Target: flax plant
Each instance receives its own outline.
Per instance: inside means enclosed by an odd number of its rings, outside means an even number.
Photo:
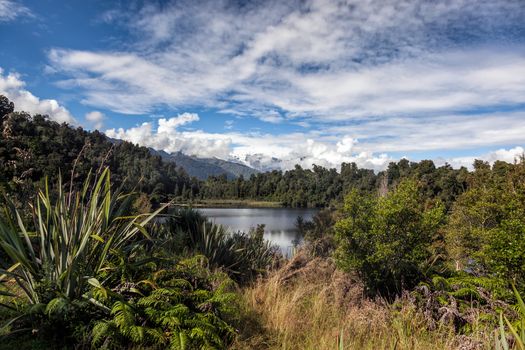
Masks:
[[[31,232],[23,221],[20,213],[7,198],[0,219],[0,246],[9,259],[10,266],[0,269],[0,282],[14,281],[30,304],[48,303],[50,289],[55,298],[69,301],[81,299],[95,279],[106,267],[106,263],[112,258],[113,254],[132,240],[139,232],[147,236],[144,226],[154,218],[163,208],[149,215],[129,216],[127,212],[132,196],[112,193],[109,170],[105,169],[98,178],[90,174],[85,181],[81,190],[65,193],[60,178],[56,195],[52,195],[46,182],[45,188],[39,191],[35,202],[31,207],[35,230]]]
[[[496,335],[495,349],[500,350],[507,350],[514,349],[525,350],[525,303],[514,285],[512,287],[518,303],[516,307],[519,317],[514,324],[505,316],[501,312],[500,317],[500,325],[497,336]],[[505,330],[505,325],[508,327],[510,334],[507,334]],[[507,338],[511,339],[510,343]]]

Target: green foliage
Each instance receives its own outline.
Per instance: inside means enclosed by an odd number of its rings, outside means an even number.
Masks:
[[[86,290],[87,278],[95,276],[101,271],[114,252],[121,248],[138,233],[145,232],[143,228],[155,215],[126,217],[130,197],[111,194],[111,190],[109,170],[105,169],[97,180],[92,182],[90,177],[85,181],[82,191],[68,194],[63,192],[60,179],[56,199],[51,198],[48,188],[39,192],[37,201],[32,208],[36,233],[27,232],[27,225],[23,223],[19,212],[7,199],[4,214],[5,220],[0,220],[0,247],[10,259],[10,267],[1,270],[5,278],[12,277],[24,293],[30,303],[35,304],[48,301],[40,290],[39,285],[45,282],[51,292],[69,300],[79,299]]]
[[[139,239],[139,233],[148,238],[146,226],[163,208],[152,214],[129,216],[133,196],[112,194],[109,171],[105,169],[96,180],[88,177],[81,190],[65,194],[59,182],[57,196],[51,196],[48,187],[40,192],[32,208],[35,232],[28,231],[17,209],[6,200],[4,214],[0,223],[0,246],[10,260],[10,265],[2,270],[2,280],[8,288],[2,290],[11,319],[3,328],[14,334],[31,330],[50,348],[78,346],[89,341],[95,346],[110,348],[142,347],[184,349],[195,348],[226,348],[236,334],[233,324],[236,307],[233,282],[224,273],[212,273],[206,266],[211,265],[204,256],[178,262],[174,259],[160,258],[147,253],[157,253],[170,240],[170,236],[156,237],[152,240]],[[217,266],[226,258],[220,254],[228,247],[238,256],[232,258],[236,263],[247,262],[239,257],[249,252],[238,243],[230,243],[231,238],[220,226],[212,225],[197,213],[189,211],[177,218],[178,235],[204,226],[203,230],[172,244],[194,241],[195,251],[201,250],[214,258]],[[25,301],[8,289],[24,294]]]
[[[247,233],[240,232],[230,233],[223,226],[212,223],[193,209],[176,209],[173,214],[169,215],[164,223],[156,227],[151,237],[159,243],[155,244],[168,256],[178,255],[185,256],[190,256],[194,254],[205,255],[211,267],[224,269],[231,277],[240,282],[248,281],[263,272],[271,266],[277,254],[277,248],[273,246],[263,238],[264,227]]]
[[[502,280],[513,280],[519,291],[523,292],[525,287],[525,164],[523,159],[515,164],[500,163],[496,162],[491,169],[487,164],[478,162],[470,180],[471,184],[469,190],[459,197],[453,207],[449,223],[446,231],[447,250],[450,256],[454,261],[454,267],[458,270],[464,270],[472,274]]]
[[[424,202],[415,182],[405,181],[399,184],[395,190],[380,198],[360,194],[355,190],[346,197],[342,212],[343,218],[335,224],[336,238],[339,244],[336,254],[339,265],[347,270],[356,269],[364,279],[368,291],[373,294],[396,295],[404,289],[413,287],[427,275],[432,262],[431,245],[434,237],[443,223],[444,217],[444,208],[439,202],[429,203]]]
[[[1,280],[7,288],[26,297],[24,303],[15,293],[3,292],[10,298],[5,306],[14,311],[14,317],[9,323],[11,329],[16,332],[23,330],[27,325],[45,337],[47,333],[62,339],[56,339],[63,342],[78,330],[77,326],[86,326],[92,318],[100,317],[100,311],[96,302],[86,296],[90,288],[90,281],[103,273],[107,276],[111,272],[108,268],[109,263],[118,258],[118,252],[131,242],[138,233],[145,233],[144,227],[162,208],[154,214],[139,216],[128,216],[131,196],[112,194],[109,169],[105,169],[95,180],[88,176],[81,191],[65,193],[59,178],[58,192],[55,196],[51,195],[47,186],[39,193],[32,208],[34,232],[29,231],[19,212],[9,200],[5,199],[3,215],[0,219],[0,246],[8,260],[8,265],[1,269]]]
[[[518,219],[513,219],[503,220],[498,228],[492,232],[488,239],[488,244],[484,246],[483,253],[485,257],[484,261],[489,269],[498,277],[506,279],[512,279],[519,286],[522,291],[525,287],[525,217]]]
[[[197,256],[192,259],[182,261],[173,268],[152,273],[150,279],[122,286],[119,294],[101,287],[95,293],[95,298],[105,305],[109,305],[111,310],[109,319],[96,322],[92,332],[92,343],[94,347],[111,348],[121,348],[131,345],[145,347],[179,349],[192,349],[203,348],[224,349],[233,339],[236,332],[231,324],[237,311],[232,281],[224,274],[210,272],[205,267],[206,263],[205,259]]]
[[[103,134],[97,131],[90,132],[64,124],[60,124],[49,120],[46,116],[38,115],[31,116],[25,113],[12,112],[14,106],[5,97],[0,95],[0,179],[0,189],[4,189],[10,193],[18,207],[34,199],[35,189],[42,186],[44,178],[49,178],[51,184],[57,183],[60,172],[66,183],[72,180],[75,188],[81,188],[84,181],[92,169],[110,168],[112,173],[112,181],[118,187],[122,186],[125,193],[133,191],[150,194],[149,201],[154,204],[167,201],[173,197],[189,198],[198,192],[198,184],[173,163],[163,162],[160,156],[152,155],[148,148],[135,145],[128,142],[110,140]],[[183,188],[190,189],[186,193],[182,193]]]
[[[513,324],[507,317],[500,313],[499,326],[498,334],[496,335],[495,344],[495,348],[498,350],[505,350],[514,349],[525,350],[525,304],[519,293],[513,285],[513,289],[517,302],[518,319]],[[507,334],[505,328],[508,328],[510,334]],[[509,337],[511,340],[510,345],[508,339]]]

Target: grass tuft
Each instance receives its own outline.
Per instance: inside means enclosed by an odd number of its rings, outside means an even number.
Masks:
[[[452,326],[444,325],[435,330],[430,331],[424,317],[408,299],[401,299],[392,305],[381,299],[373,300],[365,297],[363,285],[356,276],[339,271],[330,259],[310,259],[300,253],[281,269],[244,290],[242,295],[247,310],[254,310],[250,318],[258,320],[259,327],[250,326],[243,329],[234,349],[398,349],[480,349],[488,342],[482,336],[457,336]]]

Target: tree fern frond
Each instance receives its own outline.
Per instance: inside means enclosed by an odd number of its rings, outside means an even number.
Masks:
[[[45,313],[49,315],[52,314],[63,314],[66,312],[69,305],[69,301],[66,299],[62,297],[58,297],[53,299],[47,304],[45,309]]]
[[[114,320],[117,327],[122,330],[135,324],[135,310],[127,303],[120,301],[114,303],[112,308],[111,313],[114,317]]]

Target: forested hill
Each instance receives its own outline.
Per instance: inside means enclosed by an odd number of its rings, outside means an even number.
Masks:
[[[13,112],[14,107],[5,97],[0,96],[0,187],[17,196],[23,202],[36,185],[41,185],[45,176],[51,179],[50,183],[55,183],[60,171],[67,182],[73,169],[75,174],[74,183],[79,185],[91,169],[95,171],[103,166],[109,166],[115,185],[123,185],[125,190],[149,194],[148,199],[153,205],[172,199],[190,203],[195,200],[222,199],[259,200],[279,202],[286,206],[299,207],[322,207],[341,203],[344,195],[355,189],[363,193],[387,193],[405,178],[416,179],[425,198],[438,198],[448,207],[462,193],[468,189],[473,180],[472,173],[465,168],[454,169],[449,165],[438,167],[430,160],[411,162],[405,159],[390,164],[386,170],[376,174],[372,170],[359,168],[355,163],[342,163],[340,172],[314,165],[312,169],[304,169],[298,166],[288,171],[274,171],[263,173],[242,173],[250,169],[238,168],[229,171],[237,171],[238,177],[233,180],[226,170],[220,175],[216,174],[203,181],[187,174],[179,165],[177,158],[166,161],[158,154],[152,154],[150,149],[122,141],[114,142],[98,131],[91,132],[54,122],[41,115],[30,116],[26,113]],[[492,167],[493,172],[503,177],[513,169],[514,165],[497,160]],[[474,164],[475,171],[491,170],[491,165],[477,160]],[[217,163],[215,169],[224,169],[224,164]]]
[[[152,155],[148,148],[136,146],[128,142],[113,143],[103,134],[97,131],[92,132],[51,121],[45,116],[39,115],[30,116],[26,113],[13,112],[13,105],[4,97],[0,95],[0,165],[0,187],[18,195],[20,200],[24,200],[26,195],[32,192],[34,185],[42,183],[44,178],[48,177],[51,183],[55,183],[60,171],[65,181],[69,181],[71,172],[74,166],[75,172],[74,183],[80,184],[91,169],[95,171],[102,166],[109,166],[112,172],[112,179],[117,186],[122,185],[126,191],[133,190],[150,194],[152,203],[164,201],[174,196],[191,196],[191,190],[197,192],[199,182],[191,177],[173,163],[163,162],[160,156]]]

